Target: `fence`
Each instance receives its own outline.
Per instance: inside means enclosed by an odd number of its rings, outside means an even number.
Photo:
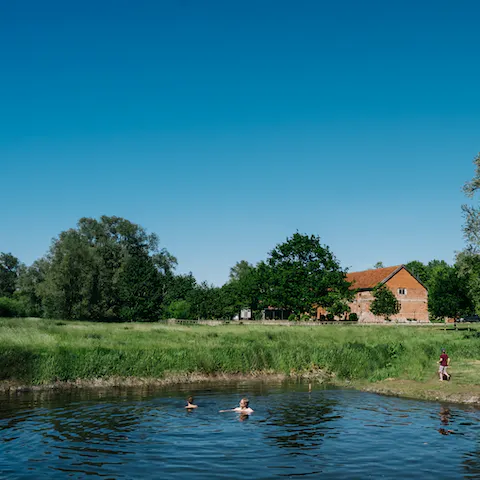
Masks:
[[[299,321],[277,320],[204,320],[200,319],[196,320],[172,319],[166,320],[159,320],[159,323],[170,325],[183,325],[187,326],[198,325],[219,326],[224,325],[266,325],[289,326],[324,326],[328,325],[343,326],[349,325],[362,326],[374,325],[387,326],[421,326],[440,327],[445,328],[447,324],[441,323],[436,323],[424,322],[418,323],[413,321],[411,322],[403,322],[399,323],[395,322],[386,322],[370,323],[343,321]]]

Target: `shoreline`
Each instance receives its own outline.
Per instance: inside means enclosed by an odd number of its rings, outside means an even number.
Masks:
[[[92,390],[110,388],[158,388],[186,384],[215,383],[225,382],[230,383],[258,381],[268,383],[280,383],[288,381],[297,381],[319,385],[330,385],[336,388],[352,389],[387,396],[418,400],[453,403],[480,407],[480,385],[459,385],[448,382],[425,382],[397,379],[391,379],[375,382],[339,380],[334,377],[323,372],[310,372],[289,374],[270,372],[260,372],[251,374],[200,374],[196,373],[186,374],[171,374],[162,378],[140,377],[124,377],[118,376],[105,378],[83,379],[78,379],[74,381],[58,381],[50,384],[28,385],[13,381],[0,381],[0,395],[12,395],[31,392],[65,392],[75,390]]]
[[[16,381],[0,381],[0,394],[8,394],[26,392],[63,391],[82,389],[88,390],[89,389],[143,387],[165,387],[186,384],[196,384],[204,382],[232,382],[251,381],[274,382],[282,382],[289,379],[294,380],[302,376],[294,377],[285,374],[275,373],[241,374],[226,374],[220,373],[211,375],[205,374],[191,373],[193,374],[174,374],[168,375],[162,378],[146,377],[127,377],[117,376],[101,378],[87,379],[78,379],[74,381],[58,381],[48,384],[30,385],[26,385]]]
[[[457,384],[448,382],[432,381],[423,382],[411,380],[397,379],[392,378],[385,380],[370,383],[363,381],[345,382],[335,382],[336,386],[346,388],[350,387],[364,392],[374,393],[380,395],[416,400],[452,403],[475,406],[480,408],[480,385],[469,385]]]

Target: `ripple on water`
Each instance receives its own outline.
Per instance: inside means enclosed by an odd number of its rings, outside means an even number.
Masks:
[[[0,470],[3,478],[80,478],[91,477],[120,478],[236,478],[317,478],[398,478],[399,474],[415,478],[480,478],[479,412],[473,408],[384,397],[362,392],[318,389],[308,393],[303,385],[270,385],[252,382],[239,384],[184,386],[171,390],[147,391],[129,390],[104,392],[100,395],[49,395],[39,399],[30,394],[5,399],[0,404]],[[234,407],[242,395],[249,395],[255,413],[245,417],[233,412],[219,413],[220,409]],[[199,409],[187,412],[183,407],[185,397],[192,389]],[[448,452],[442,463],[438,461],[439,452]]]

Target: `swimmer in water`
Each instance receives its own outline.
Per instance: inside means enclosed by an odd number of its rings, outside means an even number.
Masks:
[[[240,403],[238,407],[232,409],[226,410],[220,410],[220,413],[232,411],[237,412],[248,415],[254,412],[254,410],[253,409],[249,407],[249,402],[248,398],[245,397],[240,400]]]
[[[189,396],[187,399],[187,405],[184,407],[187,409],[191,409],[198,408],[198,406],[192,403],[194,402],[193,396]]]

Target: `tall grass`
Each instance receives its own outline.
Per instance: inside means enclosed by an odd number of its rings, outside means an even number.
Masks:
[[[29,384],[37,384],[114,376],[163,378],[170,373],[226,374],[271,372],[289,374],[321,369],[346,379],[382,380],[389,377],[422,380],[434,375],[436,362],[442,347],[446,348],[453,361],[480,358],[480,331],[444,331],[437,327],[391,326],[343,326],[293,327],[243,325],[214,327],[202,326],[183,327],[154,324],[113,324],[26,319],[0,319],[0,380],[14,380]]]

